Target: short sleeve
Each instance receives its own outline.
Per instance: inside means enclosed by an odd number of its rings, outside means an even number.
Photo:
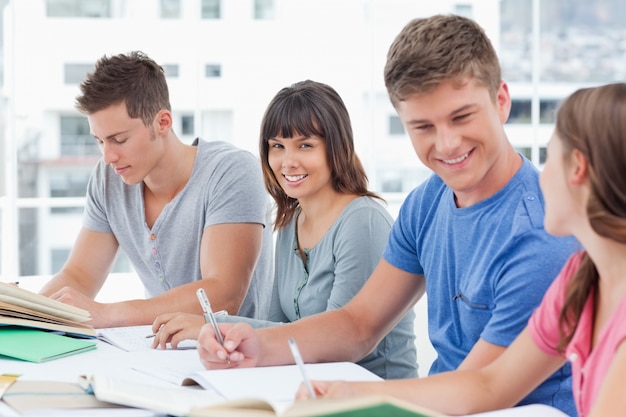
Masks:
[[[560,340],[559,323],[559,316],[564,304],[565,292],[568,283],[579,267],[584,252],[577,252],[570,257],[562,269],[545,294],[540,305],[533,313],[529,321],[528,327],[530,335],[537,347],[547,354],[555,356],[561,355],[556,348]]]

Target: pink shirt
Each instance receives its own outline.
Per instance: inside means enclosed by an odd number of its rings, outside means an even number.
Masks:
[[[574,400],[580,417],[588,415],[594,403],[617,348],[626,336],[626,295],[621,301],[619,305],[601,331],[598,342],[593,351],[590,350],[592,335],[595,306],[593,291],[587,300],[582,312],[575,334],[566,349],[565,356],[571,362]],[[529,321],[529,329],[531,337],[537,346],[546,353],[555,356],[560,354],[556,349],[559,339],[558,323],[559,315],[563,305],[566,286],[578,268],[584,252],[578,252],[570,258],[546,293],[540,305],[534,312]]]

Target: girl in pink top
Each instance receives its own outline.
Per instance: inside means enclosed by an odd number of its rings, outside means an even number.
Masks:
[[[555,131],[548,144],[548,158],[539,181],[545,198],[545,229],[553,235],[574,235],[585,249],[573,255],[547,292],[540,306],[533,314],[527,327],[509,347],[491,363],[485,363],[482,368],[453,371],[411,381],[409,391],[405,380],[366,383],[313,381],[314,389],[319,396],[332,397],[373,394],[389,394],[452,415],[473,413],[511,407],[569,360],[572,364],[574,397],[580,417],[599,417],[622,416],[626,414],[626,343],[622,343],[626,335],[626,191],[626,83],[617,83],[578,90],[565,100],[558,111]],[[301,386],[298,397],[305,397],[306,393]]]

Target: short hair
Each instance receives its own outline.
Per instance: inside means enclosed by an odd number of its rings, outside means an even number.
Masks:
[[[80,85],[81,94],[76,99],[76,108],[82,113],[89,115],[113,105],[125,102],[130,118],[140,118],[146,126],[150,125],[157,113],[163,109],[171,110],[168,88],[163,68],[141,51],[133,51],[127,54],[121,54],[110,56],[104,55],[97,61],[93,72],[89,73]]]
[[[281,89],[271,101],[266,109],[261,123],[259,149],[265,185],[268,191],[275,201],[277,206],[275,228],[280,229],[289,223],[299,206],[298,201],[288,196],[281,187],[269,164],[268,157],[269,148],[268,139],[276,137],[290,138],[298,135],[319,137],[325,141],[327,162],[331,172],[332,187],[338,192],[369,196],[379,198],[378,196],[367,189],[368,183],[366,173],[354,149],[353,134],[349,113],[338,93],[329,85],[309,80],[305,80]]]
[[[449,81],[461,83],[470,78],[487,88],[494,101],[501,82],[501,68],[496,52],[484,31],[474,20],[457,15],[435,15],[430,17],[411,20],[396,37],[390,46],[384,71],[384,78],[389,97],[395,108],[399,102],[415,94],[431,93],[441,82]]]

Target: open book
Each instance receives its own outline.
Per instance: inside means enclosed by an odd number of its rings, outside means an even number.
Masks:
[[[85,323],[91,319],[88,311],[61,302],[50,298],[4,282],[0,282],[0,326],[6,325],[36,328],[46,330],[59,331],[74,335],[86,337],[92,337],[97,334],[92,325]]]
[[[255,386],[263,391],[260,395],[250,394],[256,383],[256,377],[251,381],[239,380],[240,392],[234,398],[228,399],[216,391],[172,386],[139,384],[130,381],[107,377],[95,376],[91,378],[91,385],[98,400],[146,409],[175,416],[198,417],[377,417],[437,417],[445,415],[423,407],[387,396],[380,395],[334,399],[320,399],[302,400],[276,401],[276,398],[282,399],[286,394],[277,392],[283,388],[283,381],[271,377],[274,366],[265,368],[249,368],[248,370],[260,369],[266,376],[263,386]],[[567,417],[567,415],[552,407],[540,404],[530,405],[471,415],[474,417]],[[276,392],[269,397],[263,398],[263,392],[267,393],[266,385]],[[226,371],[206,371],[222,374]],[[224,385],[231,385],[228,377]],[[337,375],[329,375],[333,378],[337,379]]]
[[[199,415],[207,410],[220,410],[220,415],[226,409],[233,413],[245,410],[244,415],[250,415],[251,411],[266,413],[260,415],[279,415],[292,405],[298,388],[303,379],[297,365],[279,366],[217,370],[200,370],[178,377],[175,384],[162,381],[154,384],[143,384],[109,375],[91,375],[90,380],[91,387],[98,400],[134,407],[143,408],[176,416]],[[382,379],[359,365],[348,362],[305,364],[308,376],[313,379],[338,379],[350,381],[378,381]],[[151,374],[156,375],[159,371],[158,366]],[[173,376],[169,374],[165,376],[171,381]]]

